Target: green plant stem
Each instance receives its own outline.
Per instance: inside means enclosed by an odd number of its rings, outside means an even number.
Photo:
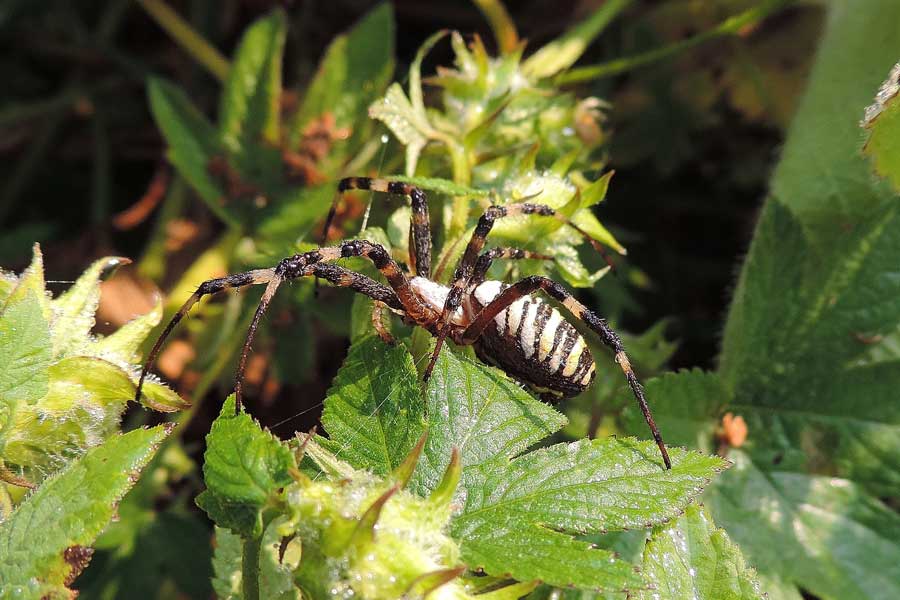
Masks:
[[[462,146],[453,142],[447,142],[447,147],[451,158],[454,182],[461,185],[469,185],[471,181],[471,172],[467,153]],[[451,222],[448,231],[448,239],[452,239],[466,230],[470,200],[467,196],[454,198]]]
[[[162,0],[136,0],[144,9],[191,57],[210,72],[217,79],[222,83],[226,80],[230,65],[227,59],[187,22]]]
[[[473,2],[483,14],[489,23],[491,27],[499,49],[502,54],[507,54],[515,50],[519,43],[519,38],[515,25],[501,0],[473,0]]]
[[[685,50],[715,39],[739,33],[741,29],[764,18],[793,0],[768,0],[760,5],[728,18],[718,25],[695,36],[676,43],[632,56],[617,59],[596,65],[580,67],[561,74],[554,79],[554,84],[559,85],[578,83],[611,76],[667,58]]]
[[[263,535],[261,534],[257,537],[247,538],[243,540],[242,549],[242,591],[244,600],[259,600],[260,596],[259,581],[260,566],[259,568],[261,546]]]

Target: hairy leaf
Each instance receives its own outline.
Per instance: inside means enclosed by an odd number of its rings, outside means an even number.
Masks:
[[[551,407],[535,399],[502,372],[444,350],[439,357],[426,390],[425,399],[428,417],[429,437],[411,483],[412,487],[421,494],[429,493],[438,484],[449,462],[452,447],[459,449],[463,472],[461,489],[480,479],[480,474],[494,464],[502,464],[561,428],[566,422],[565,417]]]
[[[207,489],[197,497],[197,504],[206,511],[215,523],[245,537],[256,537],[263,532],[262,511],[271,505],[281,488],[293,481],[289,472],[296,464],[292,452],[269,432],[265,431],[245,412],[235,414],[235,397],[229,396],[206,438],[207,446],[203,471]]]
[[[531,452],[486,472],[481,486],[468,485],[463,511],[452,522],[452,533],[461,543],[462,558],[471,566],[481,567],[493,574],[510,573],[519,580],[539,579],[553,585],[609,590],[631,589],[643,585],[630,564],[616,560],[612,552],[600,549],[590,550],[589,544],[571,539],[568,535],[650,526],[675,517],[726,463],[721,459],[672,448],[673,469],[667,471],[661,466],[656,444],[628,439],[608,439],[557,445]]]
[[[406,148],[406,174],[412,177],[419,156],[433,130],[424,111],[415,109],[398,83],[393,83],[387,90],[383,98],[378,99],[369,106],[368,112],[370,117],[381,121],[392,131],[397,138]]]
[[[55,315],[52,330],[54,356],[57,357],[80,350],[85,346],[95,322],[94,316],[99,304],[100,296],[99,282],[102,275],[120,265],[131,261],[120,257],[107,257],[94,262],[67,291],[51,302]]]
[[[8,418],[15,409],[15,405],[21,402],[34,402],[46,394],[48,383],[47,370],[52,361],[52,348],[49,325],[43,316],[37,296],[30,290],[20,301],[9,301],[0,314],[0,403],[4,418]]]
[[[85,565],[75,565],[75,555],[85,556],[84,548],[89,547],[113,517],[117,503],[135,481],[157,447],[166,436],[168,428],[158,427],[138,430],[111,438],[86,454],[49,479],[14,512],[12,516],[0,525],[0,589],[25,589],[37,582],[42,585],[63,586]]]
[[[424,406],[420,398],[420,389],[417,373],[411,357],[405,346],[388,347],[378,337],[370,336],[353,345],[328,394],[321,421],[332,440],[328,445],[338,457],[356,467],[369,469],[380,475],[387,475],[400,464],[412,448],[424,430]]]
[[[643,565],[646,577],[656,585],[653,591],[643,591],[636,598],[651,600],[693,600],[697,599],[720,600],[759,600],[763,598],[759,584],[755,579],[755,572],[747,566],[739,549],[728,537],[724,530],[717,528],[707,510],[701,506],[687,506],[684,515],[672,522],[656,529],[645,549]]]

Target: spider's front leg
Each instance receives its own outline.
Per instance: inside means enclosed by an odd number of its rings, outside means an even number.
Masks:
[[[279,286],[284,281],[313,275],[329,281],[337,286],[350,288],[388,306],[397,313],[406,314],[408,309],[417,310],[420,301],[411,293],[407,279],[382,247],[365,240],[343,242],[340,246],[316,250],[284,259],[276,267],[245,272],[203,282],[196,291],[175,314],[153,346],[143,367],[136,391],[135,399],[139,400],[146,375],[152,367],[165,340],[177,324],[203,296],[217,293],[230,289],[265,284],[266,288],[255,312],[242,350],[235,381],[236,411],[241,411],[243,377],[250,348],[261,319]],[[338,265],[322,262],[350,256],[363,256],[371,259],[388,280],[394,290],[363,275],[350,271]]]
[[[407,183],[388,179],[363,177],[349,177],[341,180],[338,185],[338,192],[334,199],[324,224],[322,236],[323,245],[336,213],[338,198],[349,190],[369,190],[377,192],[406,196],[410,198],[411,218],[409,233],[410,245],[410,265],[417,276],[429,278],[431,271],[431,260],[432,244],[429,212],[426,195],[422,189]]]

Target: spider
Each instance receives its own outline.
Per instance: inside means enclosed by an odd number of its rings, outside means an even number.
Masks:
[[[372,321],[379,336],[389,343],[393,340],[380,321],[382,306],[403,318],[407,323],[427,329],[437,340],[423,379],[428,381],[446,337],[461,345],[472,345],[482,361],[496,366],[536,391],[544,400],[561,400],[583,392],[595,378],[595,362],[585,340],[560,312],[533,294],[542,291],[562,305],[572,316],[586,324],[615,355],[658,446],[667,469],[672,468],[668,452],[652,416],[642,389],[618,336],[602,318],[579,302],[561,284],[542,276],[529,276],[511,285],[485,278],[494,259],[546,259],[550,258],[527,250],[497,247],[483,252],[487,237],[497,219],[519,215],[535,215],[555,218],[578,232],[602,253],[601,246],[570,220],[547,205],[524,202],[490,206],[482,214],[455,271],[449,287],[431,280],[431,236],[427,197],[420,188],[405,182],[378,178],[352,177],[341,180],[323,231],[328,231],[339,196],[350,190],[367,190],[410,197],[411,204],[410,243],[410,266],[415,275],[407,274],[381,245],[358,238],[285,258],[272,268],[252,270],[205,281],[173,316],[151,349],[143,368],[135,396],[139,399],[144,378],[153,365],[163,343],[176,325],[203,296],[250,285],[266,285],[252,320],[241,353],[235,381],[236,410],[240,411],[244,374],[250,347],[260,320],[281,283],[296,278],[312,276],[326,280],[339,287],[347,287],[376,301]],[[344,257],[367,257],[386,279],[388,286],[331,262]]]

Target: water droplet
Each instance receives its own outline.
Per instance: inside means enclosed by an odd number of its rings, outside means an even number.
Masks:
[[[387,144],[389,140],[389,138],[387,134],[382,134],[380,138],[381,143],[383,144]]]

